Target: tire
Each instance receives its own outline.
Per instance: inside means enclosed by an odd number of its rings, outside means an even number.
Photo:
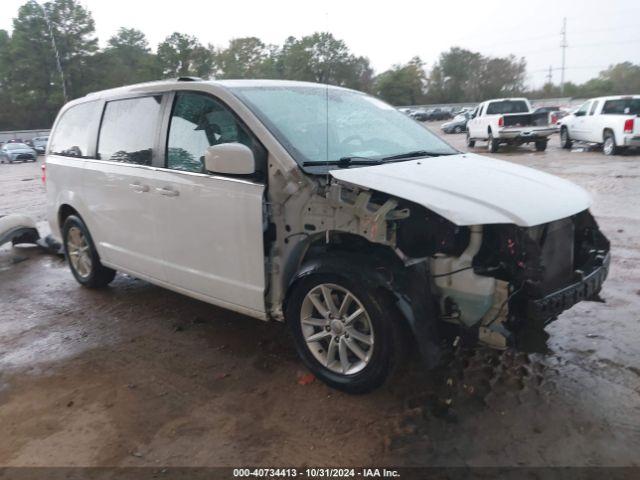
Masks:
[[[616,146],[615,137],[612,132],[606,131],[604,134],[603,153],[608,156],[616,155],[620,153],[620,148]]]
[[[547,140],[542,140],[540,141],[536,141],[535,144],[535,150],[539,152],[542,152],[546,150],[548,142]]]
[[[349,278],[340,273],[310,273],[299,278],[293,285],[286,305],[286,319],[294,340],[297,352],[308,369],[318,378],[331,387],[353,394],[366,393],[379,387],[388,379],[406,348],[398,314],[394,307],[371,287],[371,276],[359,269],[361,273],[349,274]],[[344,313],[339,312],[346,297],[352,298]],[[327,298],[331,298],[333,303],[333,313],[329,313]],[[308,338],[317,338],[311,343]],[[304,323],[304,316],[310,320]],[[361,309],[363,313],[355,315]]]
[[[77,281],[83,286],[90,288],[101,288],[106,286],[115,278],[116,271],[102,265],[93,241],[87,227],[80,217],[71,214],[65,221],[63,227],[62,232],[64,252],[69,264],[72,273]]]
[[[454,126],[453,133],[458,134],[462,133],[462,128],[460,126],[456,126],[455,128]]]
[[[494,153],[498,152],[499,146],[499,142],[493,138],[492,132],[491,134],[490,132],[487,141],[487,148],[490,153]]]
[[[568,128],[564,127],[562,127],[560,133],[560,142],[561,148],[566,149],[570,149],[572,146],[572,141],[569,135],[569,133]]]
[[[470,135],[468,130],[467,129],[466,141],[467,147],[471,148],[475,147],[475,140],[471,139]]]

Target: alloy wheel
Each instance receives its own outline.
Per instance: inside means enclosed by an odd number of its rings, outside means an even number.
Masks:
[[[615,146],[614,142],[613,137],[609,136],[605,139],[603,150],[606,155],[610,155],[613,153]]]
[[[78,227],[74,226],[69,229],[67,236],[67,249],[71,265],[81,278],[87,278],[91,274],[92,268],[92,262],[89,243],[81,230]]]
[[[308,292],[303,301],[300,314],[301,331],[308,349],[319,363],[333,372],[344,375],[353,375],[364,369],[371,359],[374,348],[374,333],[371,320],[362,303],[348,290],[338,285],[326,283],[318,285]]]

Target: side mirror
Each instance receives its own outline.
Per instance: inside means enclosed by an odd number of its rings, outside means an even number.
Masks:
[[[254,155],[251,149],[244,145],[239,143],[227,143],[207,147],[204,160],[206,170],[212,173],[216,173],[234,175],[249,175],[255,173],[255,160]]]
[[[574,116],[579,117],[584,116],[586,112],[584,111],[576,111],[574,114]]]

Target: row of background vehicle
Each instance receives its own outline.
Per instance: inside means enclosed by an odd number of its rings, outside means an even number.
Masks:
[[[25,141],[21,138],[11,138],[6,141],[0,141],[0,163],[4,163],[25,162],[29,161],[34,162],[37,160],[37,156],[45,153],[48,140],[48,136],[38,136]]]

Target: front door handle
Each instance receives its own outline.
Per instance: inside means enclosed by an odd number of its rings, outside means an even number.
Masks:
[[[139,183],[133,183],[128,186],[134,191],[138,193],[145,193],[149,191],[150,189],[151,188],[147,185],[143,185]]]
[[[168,187],[164,187],[162,188],[156,188],[156,191],[161,195],[172,197],[175,197],[179,195],[179,192]]]

